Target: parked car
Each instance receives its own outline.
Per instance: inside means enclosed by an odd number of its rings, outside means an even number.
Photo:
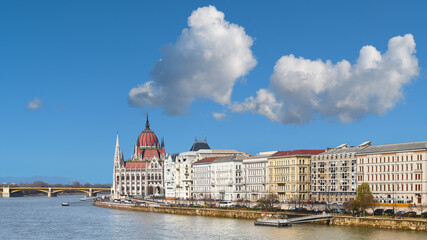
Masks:
[[[426,218],[427,218],[427,212],[423,212],[422,214],[421,212],[421,217]]]
[[[395,214],[398,215],[405,215],[406,212],[404,211],[399,211]]]
[[[384,213],[384,209],[375,209],[373,215],[383,215]]]
[[[387,209],[384,211],[384,215],[387,216],[394,215],[394,210],[392,209]]]
[[[417,215],[416,212],[412,211],[410,211],[405,214],[408,216],[416,216]]]

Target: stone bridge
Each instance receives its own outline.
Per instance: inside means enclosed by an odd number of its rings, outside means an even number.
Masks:
[[[27,190],[37,191],[46,193],[48,197],[52,197],[56,196],[56,194],[60,192],[71,191],[78,191],[84,193],[88,196],[90,197],[94,196],[98,193],[103,192],[110,192],[110,188],[87,188],[81,187],[83,188],[65,187],[18,187],[2,186],[4,187],[0,188],[0,193],[1,193],[3,197],[8,198],[6,197],[11,197],[13,193],[14,193]]]

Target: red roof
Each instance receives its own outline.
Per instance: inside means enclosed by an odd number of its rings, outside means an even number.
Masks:
[[[154,132],[149,129],[145,129],[139,136],[137,142],[137,146],[146,146],[157,147],[159,146],[159,142],[157,137],[154,133]]]
[[[209,158],[204,158],[194,163],[210,162],[213,161],[219,157],[207,157]]]
[[[125,162],[125,167],[128,169],[145,169],[147,164],[147,162]]]
[[[144,155],[142,156],[143,160],[145,158],[150,158],[154,156],[155,156],[160,159],[160,150],[143,150],[140,152]]]
[[[325,152],[325,150],[292,150],[290,151],[279,151],[272,155],[271,157],[283,156],[300,155],[316,155]]]

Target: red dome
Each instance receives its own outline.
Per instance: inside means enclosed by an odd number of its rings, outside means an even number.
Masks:
[[[155,156],[160,159],[162,153],[163,155],[164,153],[164,144],[162,139],[162,145],[159,144],[159,141],[157,137],[154,133],[150,128],[148,118],[148,114],[147,116],[147,120],[145,129],[138,137],[136,145],[135,157],[142,159],[149,158]]]
[[[154,132],[149,129],[145,129],[139,136],[137,142],[137,147],[153,147],[158,148],[159,146],[159,142],[157,137],[154,133]]]

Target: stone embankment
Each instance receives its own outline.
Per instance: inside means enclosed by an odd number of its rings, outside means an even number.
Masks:
[[[150,212],[174,214],[214,217],[245,219],[252,219],[254,220],[259,218],[274,219],[280,218],[283,219],[301,216],[300,214],[294,214],[279,212],[267,212],[238,210],[229,210],[206,208],[167,207],[137,206],[130,204],[124,204],[105,202],[94,202],[94,206],[109,208],[136,211]],[[360,227],[372,227],[385,229],[408,230],[427,231],[427,220],[423,219],[397,219],[375,218],[368,217],[363,218],[340,216],[336,216],[330,221],[330,225]],[[325,220],[317,223],[323,224],[327,224]]]
[[[384,229],[407,230],[427,231],[427,219],[397,219],[385,218],[363,217],[353,217],[337,216],[332,219],[330,223],[331,225],[342,226],[365,227],[371,227]]]
[[[161,213],[177,214],[186,215],[200,216],[219,217],[226,218],[247,219],[270,218],[284,218],[300,216],[299,214],[292,214],[276,212],[263,212],[257,211],[235,210],[229,210],[209,208],[200,208],[178,207],[166,207],[140,206],[136,206],[132,204],[125,204],[105,202],[94,202],[93,205],[101,207],[134,211],[152,212]]]

